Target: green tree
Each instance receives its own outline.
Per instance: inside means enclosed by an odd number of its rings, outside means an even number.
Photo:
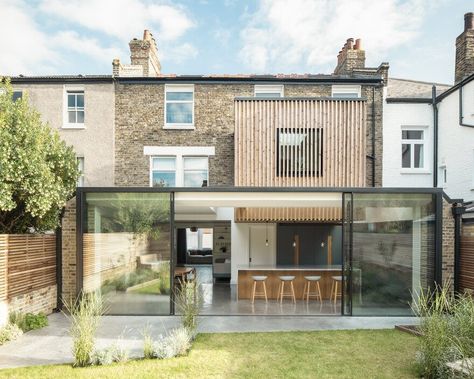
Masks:
[[[79,172],[74,150],[61,140],[57,132],[52,130],[47,124],[41,121],[40,114],[30,106],[27,97],[14,101],[12,99],[12,88],[9,80],[0,78],[0,233],[24,233],[30,231],[39,232],[54,229],[59,223],[59,214],[66,201],[71,198],[74,194]]]

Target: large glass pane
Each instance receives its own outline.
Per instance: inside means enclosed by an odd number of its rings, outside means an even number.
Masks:
[[[136,314],[170,314],[170,193],[86,193],[85,221],[83,239],[83,288],[85,292],[100,290],[105,297],[109,313],[121,315]]]
[[[421,288],[425,289],[432,285],[434,277],[435,232],[435,206],[434,195],[428,194],[355,194],[353,196],[352,273],[352,315],[412,315],[411,306]]]
[[[166,103],[166,123],[187,124],[193,124],[193,103]]]

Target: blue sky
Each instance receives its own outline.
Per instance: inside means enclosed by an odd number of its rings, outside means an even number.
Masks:
[[[0,12],[2,19],[0,26],[0,74],[12,75],[71,74],[111,74],[111,60],[118,56],[123,63],[129,63],[128,41],[134,37],[141,37],[145,28],[150,29],[157,41],[163,73],[192,74],[227,73],[331,73],[335,65],[337,53],[348,37],[362,38],[368,66],[376,66],[383,61],[390,62],[390,76],[445,83],[452,83],[454,74],[454,45],[456,36],[463,30],[463,14],[474,10],[474,3],[470,0],[270,0],[252,1],[223,0],[180,1],[152,0],[0,0]]]

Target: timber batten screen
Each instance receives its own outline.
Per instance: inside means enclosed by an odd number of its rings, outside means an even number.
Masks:
[[[361,99],[340,100],[322,99],[302,99],[294,100],[288,98],[279,100],[235,99],[235,186],[282,187],[364,187],[366,183],[365,167],[366,121],[366,101]]]

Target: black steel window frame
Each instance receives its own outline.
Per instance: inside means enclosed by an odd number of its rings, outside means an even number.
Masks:
[[[298,176],[305,177],[323,177],[323,128],[294,128],[282,127],[276,129],[276,177],[294,177]],[[306,162],[307,167],[312,165],[313,169],[311,170],[307,168],[299,170],[287,170],[287,159],[283,162],[281,161],[280,150],[280,134],[282,133],[291,134],[296,134],[304,132],[313,134],[313,139],[314,143],[313,160],[312,162]],[[286,175],[287,171],[289,175]]]
[[[432,194],[435,198],[435,245],[434,268],[434,283],[442,284],[442,234],[443,190],[439,188],[416,188],[370,187],[285,187],[76,187],[76,294],[80,295],[83,288],[83,235],[85,224],[85,194],[89,192],[100,193],[170,193],[170,201],[172,205],[170,211],[170,225],[172,229],[170,236],[171,261],[170,274],[171,285],[175,285],[173,275],[176,263],[176,249],[174,229],[175,204],[175,194],[181,192],[205,192],[250,193],[256,192],[271,193],[291,192],[300,193],[341,193],[344,200],[344,193],[352,195],[356,193],[411,194]],[[170,314],[175,315],[173,290],[171,292]],[[344,299],[342,294],[341,299],[341,315],[350,316],[343,313]],[[351,246],[352,244],[352,218],[350,222],[351,226]],[[352,291],[351,287],[348,295],[352,298]],[[344,282],[342,282],[342,289],[344,289]],[[306,315],[311,318],[315,315]],[[342,233],[344,237],[344,224]],[[343,270],[345,264],[343,259]],[[135,316],[142,316],[140,313]],[[158,317],[163,315],[155,315]]]

